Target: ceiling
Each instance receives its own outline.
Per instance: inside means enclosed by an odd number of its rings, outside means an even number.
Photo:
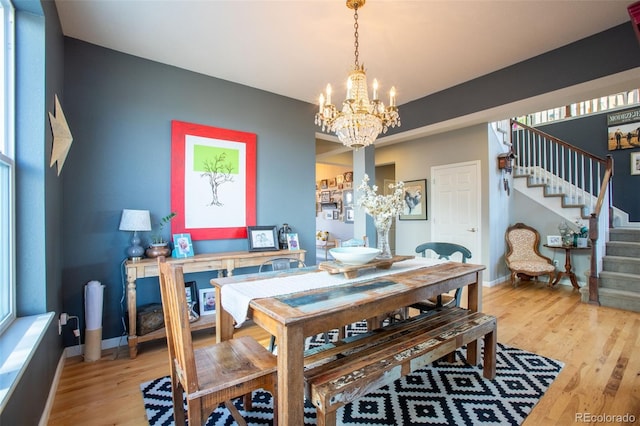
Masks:
[[[343,0],[55,0],[64,35],[133,55],[304,101],[314,103],[328,82],[334,87],[334,103],[342,102],[347,74],[354,62],[354,26],[353,11],[347,8]],[[566,1],[544,0],[531,1],[523,0],[440,0],[410,1],[370,0],[359,11],[359,62],[365,65],[370,82],[377,77],[383,94],[395,85],[399,105],[428,95],[546,52],[628,21],[627,6],[634,0],[576,0]]]

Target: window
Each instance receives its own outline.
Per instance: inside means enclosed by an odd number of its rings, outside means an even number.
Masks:
[[[14,194],[14,143],[13,120],[14,103],[13,72],[13,31],[13,8],[9,0],[0,0],[0,4],[2,15],[0,22],[0,43],[2,50],[0,69],[2,102],[0,104],[0,331],[5,329],[15,318],[15,278],[14,203],[15,199]]]

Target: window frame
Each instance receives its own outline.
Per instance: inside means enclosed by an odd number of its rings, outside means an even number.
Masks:
[[[16,319],[16,299],[15,224],[15,133],[14,128],[15,102],[15,10],[10,0],[0,0],[2,15],[0,34],[0,42],[3,47],[0,75],[2,79],[2,103],[0,107],[0,139],[0,194],[0,293],[0,333],[4,332]]]

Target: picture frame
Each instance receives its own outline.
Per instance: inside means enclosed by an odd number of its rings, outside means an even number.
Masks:
[[[287,236],[288,247],[290,251],[295,251],[300,250],[298,235],[297,233],[288,233]]]
[[[196,281],[188,281],[190,282],[185,282],[185,288],[186,300],[188,304],[192,302],[199,302],[196,300],[197,288]]]
[[[320,182],[320,189],[328,189],[328,180],[326,179],[322,179]]]
[[[640,108],[633,108],[624,110],[617,111],[607,114],[607,124],[608,128],[607,143],[607,147],[609,151],[637,148],[640,147]]]
[[[336,176],[336,183],[339,187],[343,184],[344,180],[344,176],[341,174]]]
[[[632,152],[630,156],[630,174],[633,175],[640,175],[640,151],[636,152]]]
[[[330,178],[328,181],[328,187],[330,188],[332,188],[336,187],[336,178]]]
[[[274,251],[279,250],[279,245],[277,233],[277,226],[273,225],[274,226],[248,226],[247,231],[249,246],[249,251],[253,252],[256,251]]]
[[[342,194],[343,200],[343,204],[346,206],[350,206],[354,204],[354,197],[353,190],[343,190]]]
[[[346,207],[345,209],[344,218],[344,222],[347,223],[354,223],[355,212],[353,207]]]
[[[215,302],[215,290],[212,286],[211,288],[199,289],[198,295],[199,295],[198,299],[199,309],[200,316],[215,315],[216,311]]]
[[[405,191],[403,212],[399,216],[399,220],[427,220],[427,196],[426,179],[405,181],[404,189]]]
[[[331,202],[331,192],[329,191],[321,191],[320,196],[320,202],[323,203],[327,203]]]
[[[247,226],[256,225],[256,134],[173,120],[171,124],[171,211],[178,213],[171,223],[171,234],[189,233],[193,240],[234,239],[247,238]],[[212,175],[219,177],[213,180]]]
[[[352,182],[353,180],[353,171],[348,171],[343,174],[344,180],[344,182]]]
[[[172,256],[176,258],[185,258],[194,256],[194,252],[192,240],[190,233],[182,233],[180,234],[173,234],[173,240],[174,248]]]
[[[550,246],[562,246],[562,240],[561,236],[557,235],[548,235],[547,238],[547,245]]]
[[[343,189],[352,189],[353,182],[346,182],[346,180],[343,184]]]
[[[333,220],[339,220],[339,217],[340,211],[336,209],[332,211],[332,216]]]

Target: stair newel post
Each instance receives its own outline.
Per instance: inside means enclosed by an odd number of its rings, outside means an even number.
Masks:
[[[591,248],[590,271],[588,286],[589,290],[589,304],[600,305],[598,291],[597,248],[596,243],[598,239],[599,232],[598,223],[598,219],[595,213],[592,213],[589,219],[589,238],[591,242]]]

